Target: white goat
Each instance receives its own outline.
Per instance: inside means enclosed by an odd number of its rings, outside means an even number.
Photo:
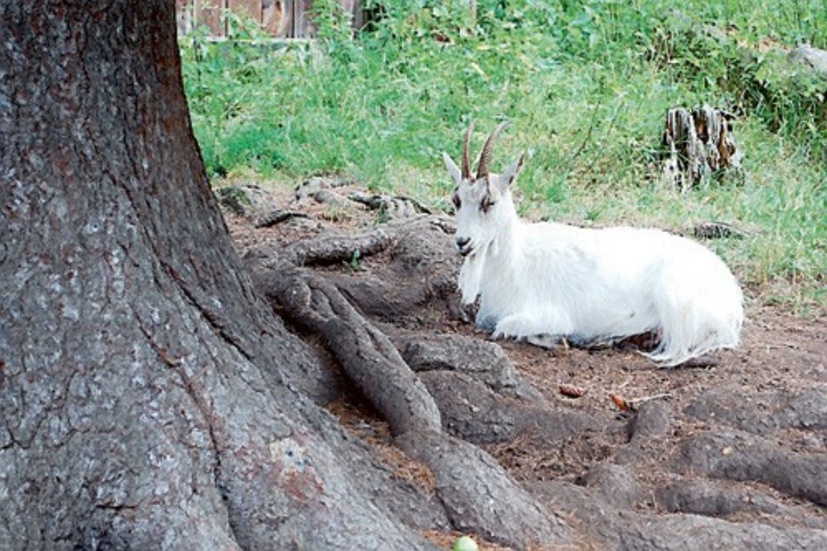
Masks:
[[[489,173],[490,150],[504,122],[489,136],[480,154],[476,175],[472,177],[467,155],[472,126],[464,133],[461,170],[447,154],[443,153],[445,163],[456,184],[452,197],[457,215],[456,249],[464,258],[458,282],[465,305],[481,297],[476,322],[478,327],[493,332],[493,337],[516,337],[541,346],[552,346],[563,338],[572,344],[587,347],[647,333],[658,334],[659,343],[647,356],[664,367],[674,366],[716,349],[737,347],[743,318],[742,293],[734,276],[719,257],[695,241],[654,229],[623,227],[587,229],[556,223],[526,223],[518,218],[509,189],[523,165],[523,154],[500,175]]]

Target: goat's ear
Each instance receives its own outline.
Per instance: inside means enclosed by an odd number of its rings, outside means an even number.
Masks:
[[[461,171],[453,160],[448,154],[443,152],[443,159],[447,169],[457,185],[458,185],[462,182],[462,178]]]
[[[498,186],[501,192],[503,191],[514,182],[523,165],[524,157],[524,152],[520,157],[505,169],[498,180]]]

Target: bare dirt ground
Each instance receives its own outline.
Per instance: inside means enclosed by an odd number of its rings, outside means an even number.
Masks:
[[[661,370],[633,351],[613,349],[591,351],[559,348],[551,352],[512,340],[497,343],[526,386],[491,405],[487,399],[454,382],[441,383],[432,371],[426,384],[433,394],[450,393],[441,409],[444,429],[483,448],[537,499],[584,534],[577,548],[714,548],[819,549],[827,540],[827,322],[823,316],[800,319],[751,297],[741,345],[737,350],[720,352],[695,365]],[[264,246],[282,250],[294,243],[331,234],[345,236],[373,231],[379,223],[427,215],[413,202],[386,197],[377,210],[368,193],[355,202],[353,189],[336,183],[312,182],[296,195],[271,197],[253,190],[252,204],[241,205],[245,215],[226,214],[227,223],[241,253]],[[416,288],[426,271],[391,269],[401,255],[396,244],[371,255],[357,254],[347,260],[321,263],[314,268],[337,282],[372,321],[392,335],[453,335],[487,342],[488,338],[462,316],[457,297],[438,290],[399,316],[360,299],[359,283],[382,279],[386,286],[369,292],[384,296],[396,289]],[[427,469],[395,449],[386,424],[345,381],[339,394],[326,405],[348,431],[367,442],[398,475],[427,490],[434,483]],[[450,217],[445,217],[447,227],[441,236],[446,257],[425,259],[449,273],[458,269],[461,259],[450,252]],[[447,548],[455,534],[437,530],[424,533],[436,545]],[[309,337],[308,342],[324,355],[322,343]],[[483,549],[503,549],[483,541]],[[536,419],[524,413],[537,407]],[[282,221],[269,225],[268,217]]]

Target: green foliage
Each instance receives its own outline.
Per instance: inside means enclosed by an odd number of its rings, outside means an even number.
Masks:
[[[820,0],[725,0],[721,2],[654,0],[372,0],[364,3],[378,15],[355,39],[335,0],[314,1],[318,41],[267,42],[252,26],[233,19],[233,41],[213,42],[197,31],[181,42],[185,83],[194,129],[211,175],[250,173],[290,183],[317,173],[345,173],[373,188],[403,193],[439,206],[450,188],[439,155],[443,151],[458,155],[461,134],[470,121],[476,122],[475,148],[500,119],[513,121],[499,144],[495,168],[522,149],[529,155],[519,182],[519,207],[524,215],[598,226],[619,223],[654,225],[688,233],[699,220],[723,220],[758,232],[745,239],[714,243],[747,283],[766,289],[785,281],[794,292],[780,297],[798,306],[823,302],[822,288],[827,258],[827,84],[823,78],[789,61],[781,49],[805,42],[827,50],[827,4]],[[736,113],[735,134],[746,155],[742,174],[718,183],[708,182],[684,196],[657,183],[658,144],[667,108],[708,103]]]

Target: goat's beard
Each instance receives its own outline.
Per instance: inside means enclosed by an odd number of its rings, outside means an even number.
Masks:
[[[462,295],[462,304],[470,304],[475,301],[480,292],[480,287],[484,263],[484,256],[479,255],[479,251],[473,251],[464,261],[459,274],[458,285]]]

